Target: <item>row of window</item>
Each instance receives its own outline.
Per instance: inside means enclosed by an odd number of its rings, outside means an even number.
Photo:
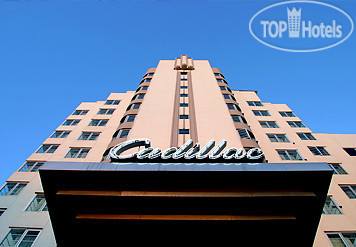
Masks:
[[[82,132],[80,136],[79,136],[77,140],[96,140],[100,134],[99,132]],[[49,137],[52,138],[65,138],[69,135],[71,131],[56,131]]]
[[[70,149],[64,158],[85,158],[87,155],[90,149],[91,148],[70,148]],[[60,146],[58,145],[44,144],[35,152],[38,153],[54,153],[57,149]]]
[[[103,104],[106,105],[120,105],[118,104],[122,101],[118,100],[108,100]],[[71,114],[74,115],[86,115],[88,112],[88,110],[76,110]],[[106,110],[104,109],[100,109],[99,112],[97,114],[103,114],[101,113],[100,112],[100,110]]]
[[[264,128],[279,128],[279,125],[275,122],[277,121],[259,121],[260,125]],[[289,127],[296,128],[306,128],[306,126],[300,121],[287,121],[287,123],[291,126]]]
[[[108,120],[109,119],[92,119],[88,126],[105,126],[107,124]],[[77,124],[81,121],[80,120],[76,120],[68,119],[61,125],[66,126],[74,126],[79,125]]]
[[[3,240],[1,241],[0,246],[33,246],[33,245],[41,232],[41,229],[21,228],[12,228]],[[325,232],[329,240],[334,247],[351,247],[356,246],[356,232]]]
[[[254,115],[257,116],[270,116],[272,115],[268,112],[270,111],[264,110],[253,110]],[[293,112],[279,112],[282,117],[296,117]]]
[[[277,150],[277,151],[280,156],[282,160],[304,160],[297,150]],[[316,146],[308,146],[309,149],[314,155],[319,156],[328,156],[330,155],[324,147]]]

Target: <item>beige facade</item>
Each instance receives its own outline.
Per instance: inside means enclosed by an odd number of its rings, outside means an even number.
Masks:
[[[280,112],[293,112],[287,105],[281,104],[264,103],[253,106],[251,102],[262,102],[255,91],[231,91],[220,70],[211,67],[208,60],[194,60],[185,56],[175,60],[161,60],[156,68],[148,69],[137,90],[124,93],[112,93],[105,101],[91,102],[83,102],[75,110],[88,111],[82,115],[71,115],[65,120],[81,120],[75,125],[60,125],[55,131],[71,131],[65,138],[47,138],[42,145],[55,145],[59,147],[52,153],[45,153],[34,152],[26,162],[64,161],[69,162],[108,162],[107,155],[110,148],[124,141],[140,138],[149,138],[153,146],[163,150],[173,146],[181,146],[190,138],[204,146],[212,138],[218,143],[224,139],[228,142],[227,148],[248,148],[261,147],[268,163],[301,162],[324,162],[341,165],[347,174],[334,175],[328,194],[339,207],[341,214],[322,215],[314,246],[333,246],[325,233],[332,232],[356,232],[356,199],[350,199],[339,185],[356,185],[356,158],[349,155],[343,148],[356,148],[356,135],[317,134],[305,126],[297,127],[302,120],[294,115],[282,116]],[[34,246],[56,246],[49,217],[47,211],[26,211],[36,194],[43,192],[38,172],[20,169],[7,180],[8,183],[26,183],[25,187],[17,194],[0,196],[0,209],[6,210],[0,217],[0,242],[5,238],[11,229],[41,229]],[[315,155],[309,147],[323,147],[330,155]],[[311,133],[316,140],[304,140],[296,133]],[[299,160],[288,154],[288,150],[296,150]],[[88,133],[85,138],[94,140],[79,140],[83,132]],[[282,140],[272,135],[284,135],[286,139]],[[89,133],[100,133],[96,139]],[[84,149],[89,151],[86,156],[81,154]],[[278,126],[272,129],[273,122]],[[69,153],[71,149],[79,152]],[[272,122],[264,125],[260,122]],[[299,122],[293,128],[293,122]],[[286,151],[287,155],[280,155]]]

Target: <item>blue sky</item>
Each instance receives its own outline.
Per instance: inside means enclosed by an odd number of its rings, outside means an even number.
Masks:
[[[0,1],[0,104],[2,116],[0,137],[1,147],[0,184],[4,183],[8,177],[22,165],[26,160],[81,102],[105,100],[111,92],[123,92],[136,89],[145,71],[151,67],[155,67],[160,59],[172,59],[184,53],[195,59],[208,59],[212,66],[221,68],[232,89],[249,90],[257,90],[262,101],[267,102],[288,104],[307,126],[315,132],[328,133],[356,133],[354,126],[356,118],[355,109],[356,69],[356,38],[354,33],[343,43],[331,49],[309,53],[293,53],[273,49],[258,42],[250,35],[248,26],[251,18],[256,12],[277,1],[96,1]],[[346,11],[356,21],[356,2],[350,1],[326,1]]]

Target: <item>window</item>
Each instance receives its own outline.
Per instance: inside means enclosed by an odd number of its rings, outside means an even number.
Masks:
[[[25,210],[26,211],[36,211],[34,212],[48,211],[47,204],[45,200],[45,196],[42,194],[36,194],[35,198],[34,198]]]
[[[220,86],[220,90],[225,91],[226,90],[227,91],[231,91],[228,87],[224,86]]]
[[[189,129],[179,129],[179,134],[189,134]]]
[[[300,121],[288,121],[288,124],[293,128],[305,128],[306,126]]]
[[[247,102],[249,106],[263,106],[262,102],[258,101],[249,101]]]
[[[96,140],[100,134],[101,133],[95,132],[81,132],[83,133],[79,136],[78,140]]]
[[[326,234],[328,237],[333,246],[334,247],[352,247],[356,246],[356,232],[327,232]]]
[[[26,183],[25,183],[8,182],[1,188],[0,192],[0,196],[4,196],[15,195],[19,194],[21,191],[26,185]]]
[[[127,115],[123,117],[120,122],[122,123],[127,122],[134,122],[136,115]]]
[[[188,107],[188,103],[180,103],[180,107]]]
[[[325,203],[323,209],[323,214],[331,215],[332,214],[342,214],[342,212],[340,208],[337,204],[333,199],[331,196],[328,196],[325,201]]]
[[[60,145],[43,145],[35,152],[38,153],[54,153],[59,146]]]
[[[297,134],[301,139],[302,140],[316,140],[316,138],[310,133],[297,133]]]
[[[342,148],[351,156],[356,156],[356,148]]]
[[[261,121],[259,122],[262,127],[265,128],[279,128],[279,127],[275,121]]]
[[[145,94],[138,94],[134,96],[132,100],[140,99],[144,99]]]
[[[179,119],[189,119],[189,115],[179,115]]]
[[[70,148],[70,150],[68,152],[65,156],[65,158],[85,158],[90,150],[89,148]]]
[[[348,174],[343,168],[340,164],[329,164],[329,165],[333,170],[334,171],[333,174],[338,174],[336,175],[344,174]]]
[[[224,99],[230,99],[235,100],[234,96],[227,94],[223,94]]]
[[[65,138],[69,135],[70,131],[55,131],[50,138]]]
[[[350,199],[356,199],[356,185],[340,185],[341,188],[346,194]]]
[[[81,121],[79,120],[71,120],[69,119],[67,120],[61,125],[66,126],[75,126]]]
[[[277,151],[280,156],[282,160],[303,160],[302,156],[301,156],[297,150],[277,150]]]
[[[320,147],[308,146],[308,147],[313,154],[319,156],[329,156],[330,154],[328,153],[324,147]]]
[[[217,79],[217,82],[223,82],[227,84],[227,82],[225,80],[221,79]]]
[[[144,76],[153,76],[155,74],[153,73],[148,73]]]
[[[131,105],[130,105],[128,109],[129,110],[135,109],[139,109],[141,105],[142,104],[138,104],[136,103]]]
[[[231,116],[234,122],[239,122],[246,123],[246,121],[243,117],[235,115],[233,115]]]
[[[180,97],[188,97],[188,94],[180,94]]]
[[[219,73],[214,73],[215,76],[225,77],[221,74]]]
[[[269,138],[271,142],[290,142],[290,141],[286,135],[284,134],[267,134],[267,135]]]
[[[148,86],[141,86],[143,87],[139,87],[137,91],[146,90],[148,89]]]
[[[40,167],[45,163],[43,162],[33,162],[27,161],[21,168],[19,171],[20,172],[37,172]]]
[[[105,105],[119,105],[120,101],[121,100],[107,100],[105,103]]]
[[[254,135],[249,131],[246,129],[238,129],[238,132],[241,138],[250,139],[255,139]]]
[[[284,117],[296,117],[294,113],[292,112],[280,112],[281,116]]]
[[[128,134],[129,136],[130,129],[121,129],[122,130],[119,130],[116,136],[113,137],[115,138],[127,138]]]
[[[0,210],[0,216],[7,210],[3,208],[2,208]]]
[[[142,79],[141,83],[144,82],[151,82],[151,78],[147,78],[143,80]]]
[[[23,247],[29,247],[33,246],[34,243],[40,232],[40,230],[36,229],[15,228],[13,228],[9,232],[4,239],[0,244],[0,246],[8,247],[12,246]]]
[[[264,110],[255,110],[252,112],[256,115],[254,116],[270,116],[270,113],[268,111]]]
[[[187,86],[180,86],[181,89],[187,89],[189,87]]]
[[[100,115],[112,115],[115,110],[116,109],[100,109],[97,114]]]
[[[107,124],[108,120],[97,120],[93,119],[89,124],[89,126],[105,126]]]
[[[71,114],[74,115],[86,115],[88,112],[88,110],[76,110]]]
[[[232,104],[228,103],[227,106],[229,110],[236,110],[241,111],[240,107],[235,104]]]

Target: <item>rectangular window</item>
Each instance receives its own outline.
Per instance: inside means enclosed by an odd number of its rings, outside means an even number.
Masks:
[[[149,73],[144,76],[153,76],[155,74],[153,73]]]
[[[284,117],[296,117],[294,113],[292,112],[280,112],[281,116]]]
[[[342,148],[351,156],[356,156],[356,148]]]
[[[343,168],[340,164],[339,164],[333,163],[335,164],[329,164],[329,165],[333,170],[334,171],[333,174],[341,175],[342,174],[348,174]]]
[[[10,231],[3,240],[0,244],[0,246],[5,247],[15,246],[18,247],[32,247],[35,242],[37,238],[40,233],[40,230],[36,229],[16,228],[14,228],[10,230]]]
[[[180,86],[181,89],[187,89],[189,87],[187,86]]]
[[[228,103],[227,106],[229,110],[236,110],[241,111],[240,107],[235,104]]]
[[[269,138],[271,142],[290,142],[290,141],[286,135],[284,134],[267,134],[267,135]]]
[[[188,97],[188,94],[180,94],[180,97]]]
[[[65,156],[65,158],[85,158],[90,150],[89,148],[70,148],[70,150],[68,152]]]
[[[0,196],[4,196],[15,195],[19,194],[22,189],[28,184],[26,183],[22,183],[8,182],[1,188],[0,192]]]
[[[113,138],[127,138],[128,134],[129,136],[130,130],[131,129],[122,129],[121,131],[120,129],[116,137]]]
[[[288,121],[287,123],[293,128],[305,128],[306,126],[300,121]]]
[[[115,110],[116,109],[100,109],[97,114],[100,115],[112,115]]]
[[[263,129],[264,128],[279,128],[278,124],[274,121],[259,121],[259,122]]]
[[[179,134],[189,134],[189,129],[179,129]]]
[[[28,161],[20,168],[19,172],[37,172],[40,167],[45,163],[43,162],[32,162]]]
[[[144,99],[145,94],[138,94],[134,96],[133,99],[133,100],[140,99]]]
[[[310,133],[297,133],[297,134],[301,139],[302,140],[316,140],[316,138]]]
[[[308,146],[308,147],[313,154],[319,156],[328,156],[330,155],[324,147],[318,147],[312,146]]]
[[[79,120],[72,120],[68,119],[61,125],[66,126],[75,126],[81,121]]]
[[[237,122],[246,123],[246,121],[243,117],[235,115],[233,115],[231,116],[234,122]]]
[[[128,122],[134,122],[136,117],[136,115],[128,115],[124,117],[121,121],[121,123]]]
[[[88,112],[88,110],[76,110],[71,114],[74,115],[86,115]]]
[[[302,156],[301,156],[297,150],[277,150],[277,151],[280,156],[282,160],[303,160]]]
[[[140,90],[147,90],[148,88],[148,86],[143,86],[138,89]]]
[[[188,103],[180,103],[180,107],[188,107]]]
[[[120,101],[121,100],[107,100],[105,103],[105,105],[119,105]]]
[[[139,109],[141,105],[142,104],[132,104],[129,109],[131,110],[132,109]]]
[[[60,145],[43,145],[35,152],[38,153],[54,153],[59,146]]]
[[[253,112],[255,116],[271,116],[269,112],[265,110],[254,110]]]
[[[230,91],[228,87],[224,86],[220,86],[220,90],[225,91]]]
[[[333,247],[352,247],[356,246],[356,232],[327,232],[326,234],[328,237]]]
[[[7,210],[3,208],[2,208],[0,210],[0,216]]]
[[[262,102],[258,101],[249,101],[247,102],[249,106],[263,106]]]
[[[25,210],[26,211],[33,211],[35,212],[48,211],[47,205],[46,203],[45,196],[42,194],[36,194],[35,198],[34,198]]]
[[[189,115],[179,115],[179,119],[189,119]]]
[[[346,194],[350,199],[356,199],[356,185],[340,185],[341,188]]]
[[[69,135],[70,131],[55,131],[50,138],[65,138]]]
[[[246,129],[238,129],[238,132],[241,138],[250,139],[255,139],[254,135],[249,131]]]
[[[78,140],[97,140],[97,139],[100,134],[101,133],[95,132],[81,132],[83,133],[79,136]]]
[[[97,120],[93,119],[89,124],[89,126],[105,126],[107,124],[108,120]]]
[[[331,196],[328,196],[325,201],[323,209],[323,214],[331,215],[334,214],[342,214],[342,212],[340,208],[337,204],[333,199]]]

